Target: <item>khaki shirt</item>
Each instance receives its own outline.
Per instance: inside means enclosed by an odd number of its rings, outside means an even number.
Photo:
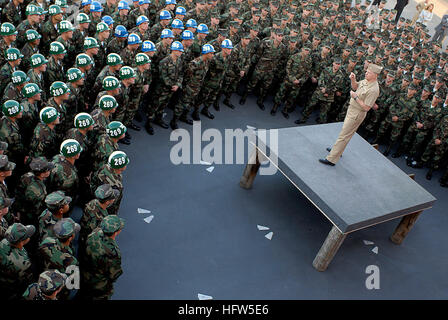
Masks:
[[[362,80],[362,81],[358,82],[358,87],[356,91],[356,93],[361,101],[363,101],[367,106],[372,107],[375,103],[379,95],[379,86],[377,81],[369,83],[366,79]],[[366,112],[359,103],[354,100],[356,99],[351,98],[350,103],[350,105],[362,111]]]

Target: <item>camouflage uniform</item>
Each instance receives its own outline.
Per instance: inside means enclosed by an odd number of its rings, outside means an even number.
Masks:
[[[222,52],[221,52],[214,55],[209,64],[209,69],[205,79],[202,85],[199,101],[203,102],[204,106],[208,107],[218,102],[217,100],[220,92],[224,77],[229,67],[230,59],[230,55],[225,58],[224,57]]]
[[[49,160],[56,154],[59,152],[58,142],[59,138],[57,134],[55,129],[50,129],[44,122],[39,122],[35,128],[31,140],[29,153],[30,157],[37,157],[42,156]]]
[[[105,77],[109,76],[113,76],[117,78],[118,80],[119,76],[119,72],[111,72],[109,66],[107,65],[103,67],[103,68],[97,76],[95,80],[95,82],[93,88],[94,95],[97,96],[98,94],[102,89],[102,82]]]
[[[138,52],[138,50],[133,50],[135,51],[130,50],[128,46],[127,46],[121,51],[120,55],[123,61],[123,65],[128,66],[135,67],[135,57]]]
[[[43,25],[40,33],[42,34],[41,45],[43,49],[42,51],[45,53],[48,53],[50,43],[56,40],[59,35],[58,32],[53,24],[51,20],[51,18],[49,18]]]
[[[18,122],[13,122],[10,118],[3,116],[0,121],[0,140],[8,143],[8,149],[3,153],[8,156],[9,160],[16,163],[18,166],[23,163],[24,158],[26,153],[19,127]]]
[[[30,224],[37,225],[37,220],[38,216],[45,208],[45,203],[44,201],[47,194],[46,186],[44,182],[36,177],[33,172],[28,172],[22,176],[17,187],[15,201],[13,206],[15,212],[20,212],[21,220],[22,224]]]
[[[52,169],[49,179],[49,186],[51,191],[64,191],[66,195],[72,197],[70,198],[75,199],[78,193],[79,180],[77,168],[69,162],[61,155],[54,156],[52,161],[55,165],[55,168]]]
[[[142,101],[143,93],[143,85],[150,85],[152,80],[150,70],[144,71],[143,73],[137,69],[135,71],[136,75],[135,82],[131,87],[130,92],[130,100],[128,104],[125,116],[123,120],[123,124],[127,127],[130,126],[137,112]]]
[[[49,92],[49,87],[52,83],[56,81],[60,81],[65,82],[65,70],[62,61],[56,61],[52,55],[48,60],[47,68],[45,74],[44,72],[45,79],[45,83],[48,87],[45,88],[46,91]]]
[[[108,216],[108,211],[100,207],[100,203],[98,199],[93,199],[85,205],[82,217],[80,221],[81,228],[80,235],[80,242],[84,247],[88,236],[90,234],[99,226],[104,217]]]
[[[5,89],[2,100],[2,104],[3,103],[8,100],[12,100],[21,101],[25,98],[24,97],[21,91],[22,90],[19,90],[17,86],[11,82],[9,82]]]
[[[9,63],[7,62],[1,67],[0,72],[0,92],[4,92],[4,90],[9,82],[10,82],[13,72],[17,70],[18,69],[13,69]]]
[[[59,105],[55,102],[54,97],[51,97],[47,102],[44,107],[51,107],[55,108],[58,112],[59,114],[60,123],[55,127],[56,132],[58,136],[58,141],[61,142],[66,133],[69,129],[73,127],[73,120],[71,123],[69,118],[68,120],[67,113],[66,102],[62,103],[64,104]]]
[[[445,115],[440,121],[436,127],[435,127],[433,135],[424,152],[421,157],[421,161],[432,169],[437,170],[443,157],[446,152],[448,143],[448,115]],[[440,145],[436,145],[435,142],[436,139],[442,140]]]
[[[118,213],[122,197],[123,197],[123,191],[122,174],[118,174],[114,172],[112,168],[107,164],[106,164],[93,176],[91,184],[91,193],[94,194],[95,190],[100,186],[104,184],[109,184],[115,189],[120,191],[119,195],[112,206],[108,208],[109,214],[113,214],[117,215]]]
[[[23,9],[22,10],[22,5],[19,4],[17,7],[14,5],[13,1],[10,1],[6,6],[3,13],[6,22],[9,22],[16,26],[18,26],[22,21],[22,17],[21,13]]]
[[[106,127],[110,120],[99,107],[91,111],[91,115],[95,122],[93,126],[93,130],[89,132],[89,136],[91,139],[91,141],[97,141],[98,138],[101,134],[106,133]]]
[[[47,96],[46,91],[49,87],[52,84],[48,84],[45,82],[45,78],[43,74],[38,74],[33,71],[33,69],[30,69],[27,73],[27,75],[30,79],[30,83],[34,83],[38,85],[41,90],[42,88],[41,97],[41,101],[45,101],[47,100]]]
[[[45,239],[49,237],[54,238],[55,236],[53,229],[54,225],[61,219],[56,219],[54,214],[47,208],[42,211],[38,217],[39,242],[39,243],[43,241]]]
[[[31,66],[30,65],[30,59],[33,54],[38,53],[39,53],[39,48],[37,47],[33,47],[28,41],[23,47],[21,51],[24,57],[23,56],[20,68],[22,70],[29,70]]]
[[[61,273],[65,273],[67,267],[72,266],[78,266],[78,261],[74,254],[73,250],[70,246],[66,246],[61,243],[60,240],[55,237],[47,237],[40,243],[39,248],[39,252],[42,259],[44,270],[55,269],[61,272]]]
[[[110,53],[115,53],[120,54],[125,48],[127,44],[127,41],[119,41],[118,38],[114,38],[108,43],[107,48],[107,52]]]
[[[130,110],[135,113],[136,111],[134,106],[130,106],[129,101],[130,103],[131,96],[130,96],[133,85],[131,85],[127,87],[122,83],[122,85],[120,93],[115,97],[118,104],[117,110],[116,111],[113,115],[113,119],[121,122],[124,123],[124,121],[128,121],[129,124],[129,115],[130,117],[129,107],[134,108],[134,110]]]
[[[96,144],[96,147],[92,154],[93,160],[93,171],[95,172],[99,170],[103,165],[107,163],[108,158],[111,153],[119,150],[118,143],[114,141],[110,138],[108,134],[104,133],[100,135]]]

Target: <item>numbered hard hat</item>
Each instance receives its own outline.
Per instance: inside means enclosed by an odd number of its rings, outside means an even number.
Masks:
[[[128,2],[123,0],[119,2],[118,5],[118,10],[130,10],[130,7]]]
[[[116,53],[112,53],[108,54],[106,63],[110,66],[114,66],[118,65],[123,64],[123,61],[120,55]]]
[[[140,15],[137,19],[136,21],[136,25],[138,26],[143,23],[149,23],[149,19],[144,15]]]
[[[93,48],[99,48],[99,45],[96,39],[92,37],[86,37],[84,40],[84,50],[87,50]]]
[[[111,138],[117,138],[121,136],[126,133],[127,129],[125,125],[118,121],[111,121],[106,127],[106,132],[109,136]]]
[[[138,0],[138,2],[140,6],[144,4],[149,4],[152,2],[149,0]]]
[[[114,21],[112,17],[108,15],[106,15],[101,18],[102,22],[106,23],[109,26],[115,23],[114,22]]]
[[[25,32],[26,41],[27,40],[28,42],[33,41],[39,39],[43,38],[42,37],[38,32],[33,29],[30,29]]]
[[[124,38],[128,37],[129,34],[125,26],[121,25],[117,25],[115,28],[114,36],[117,37]]]
[[[150,58],[145,54],[143,53],[138,53],[135,58],[135,61],[137,66],[146,64],[151,62]]]
[[[2,23],[0,27],[0,36],[4,36],[17,35],[18,33],[18,32],[13,24],[12,24],[8,22],[4,22],[6,23]]]
[[[92,22],[91,21],[88,15],[84,13],[79,13],[77,16],[76,21],[77,19],[78,24],[88,23]]]
[[[37,94],[42,92],[42,91],[37,84],[33,83],[28,83],[21,89],[22,93],[25,98],[30,98],[36,95]]]
[[[78,141],[74,139],[66,139],[61,143],[60,148],[60,152],[64,157],[68,157],[68,158],[76,156],[82,152],[82,148]]]
[[[176,0],[166,0],[165,5],[171,5],[172,4],[176,5],[177,4]]]
[[[197,28],[198,26],[197,21],[194,19],[189,19],[186,23],[186,28]]]
[[[59,112],[53,107],[45,107],[40,111],[39,116],[40,120],[44,123],[49,124],[55,121],[59,116]]]
[[[197,33],[208,34],[209,34],[209,30],[206,24],[199,24],[197,28]]]
[[[107,111],[118,107],[118,104],[116,100],[113,96],[109,95],[105,95],[101,97],[99,101],[99,105],[100,109]]]
[[[128,37],[128,44],[131,45],[138,44],[142,43],[141,39],[137,34],[133,33],[131,33]]]
[[[169,48],[173,51],[179,51],[184,52],[184,48],[181,42],[177,41],[175,41],[171,44],[171,48]]]
[[[105,22],[101,22],[97,24],[96,28],[96,32],[98,33],[106,31],[110,31],[110,29],[106,23]]]
[[[185,8],[181,6],[178,6],[175,11],[175,15],[186,15],[187,12]]]
[[[33,54],[30,58],[31,66],[31,68],[36,68],[44,64],[48,63],[48,61],[42,54],[38,53],[35,53],[37,54]]]
[[[215,53],[215,50],[213,46],[209,44],[206,44],[202,46],[202,54]]]
[[[23,106],[19,104],[20,103],[14,100],[7,100],[3,105],[2,110],[5,116],[11,118],[16,116],[20,114],[19,113],[23,111]]]
[[[49,53],[53,55],[64,54],[67,52],[66,49],[63,44],[57,41],[55,41],[50,44],[50,48]]]
[[[60,6],[56,5],[50,5],[48,11],[49,15],[51,16],[59,14],[62,14],[62,11]]]
[[[90,12],[103,12],[104,9],[103,8],[100,2],[96,1],[92,1],[92,3],[90,5]]]
[[[229,49],[233,49],[233,44],[231,40],[227,39],[226,39],[222,41],[221,46],[222,48]]]
[[[61,7],[62,8],[66,8],[68,7],[67,2],[67,0],[55,0],[55,4]]]
[[[181,39],[184,40],[194,40],[194,37],[193,32],[189,31],[190,30],[186,30],[182,32]]]
[[[25,73],[25,72],[18,70],[19,71],[15,71],[12,73],[11,80],[14,85],[19,85],[24,84],[24,83],[29,81],[30,79]]]
[[[155,52],[156,50],[155,44],[151,41],[149,40],[145,40],[142,45],[142,47],[141,51],[144,52]]]
[[[81,8],[85,6],[90,6],[92,2],[92,0],[82,0],[80,6]]]
[[[70,82],[75,82],[85,77],[85,75],[80,69],[76,68],[69,68],[67,72],[67,81]]]
[[[75,128],[81,129],[85,129],[93,125],[95,122],[91,115],[87,113],[80,113],[76,115],[74,119],[74,124]]]
[[[159,19],[162,20],[171,20],[172,18],[171,13],[167,10],[162,10],[159,15]]]
[[[53,97],[56,97],[61,96],[67,93],[68,92],[70,92],[70,90],[67,85],[63,82],[60,81],[56,81],[52,83],[50,87],[50,92]]]
[[[76,67],[85,67],[93,63],[93,62],[92,58],[88,55],[84,53],[80,53],[82,54],[78,54],[75,59],[75,63]]]
[[[20,59],[21,59],[24,57],[22,53],[16,48],[8,48],[5,53],[5,57],[7,61],[14,61]]]
[[[41,15],[41,13],[38,9],[36,5],[32,4],[28,4],[30,5],[27,5],[25,13],[26,13],[26,16],[33,15]]]
[[[129,163],[129,157],[124,152],[120,151],[115,151],[109,156],[108,161],[108,163],[111,168],[116,169],[120,169],[126,167]]]
[[[74,28],[71,22],[69,21],[64,20],[60,22],[58,27],[58,31],[60,34],[66,32],[73,31],[74,29]]]
[[[105,91],[109,91],[114,90],[121,87],[121,85],[119,81],[116,77],[112,76],[108,76],[104,78],[102,84],[103,88]]]
[[[184,29],[183,22],[179,19],[174,19],[171,24],[171,28],[174,29],[182,29],[182,30]]]
[[[119,76],[121,80],[132,78],[136,76],[134,69],[128,66],[123,66],[120,70],[119,72]]]
[[[162,39],[167,38],[174,38],[173,32],[169,29],[163,29],[161,33],[161,34],[160,38]]]

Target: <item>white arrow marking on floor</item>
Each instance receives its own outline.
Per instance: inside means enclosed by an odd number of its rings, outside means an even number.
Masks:
[[[256,128],[252,126],[247,125],[247,127],[246,125],[247,129],[254,130],[256,130]]]
[[[273,232],[271,232],[267,234],[266,233],[265,237],[270,240],[271,240],[273,236]]]
[[[207,168],[206,170],[211,173],[214,169],[213,165],[212,167]]]
[[[373,252],[376,254],[378,254],[378,247],[377,246],[373,248],[372,251]]]
[[[213,298],[214,297],[202,294],[199,293],[198,295],[198,299],[201,300],[212,300]]]
[[[144,219],[145,222],[149,224],[153,219],[154,217],[154,215],[152,215]]]
[[[366,240],[363,240],[364,244],[367,245],[373,245],[374,243],[374,242]]]
[[[149,210],[144,209],[140,208],[137,209],[137,210],[139,214],[148,214],[152,212]]]
[[[204,161],[201,160],[200,163],[202,165],[211,165],[211,163]]]
[[[259,225],[257,225],[258,230],[262,231],[264,230],[268,230],[271,228]]]

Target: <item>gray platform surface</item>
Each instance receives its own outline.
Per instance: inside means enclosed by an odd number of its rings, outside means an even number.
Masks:
[[[259,135],[258,146],[267,151],[268,158],[278,159],[278,168],[299,190],[303,192],[318,209],[343,233],[351,232],[421,210],[430,208],[436,200],[433,196],[374,148],[365,140],[357,134],[352,138],[339,162],[334,167],[326,166],[317,162],[319,158],[324,158],[327,153],[326,148],[333,145],[342,127],[342,122],[328,124],[278,129],[278,143],[272,139],[270,134]],[[273,150],[279,150],[276,155],[272,157]],[[276,144],[275,149],[270,146]]]

